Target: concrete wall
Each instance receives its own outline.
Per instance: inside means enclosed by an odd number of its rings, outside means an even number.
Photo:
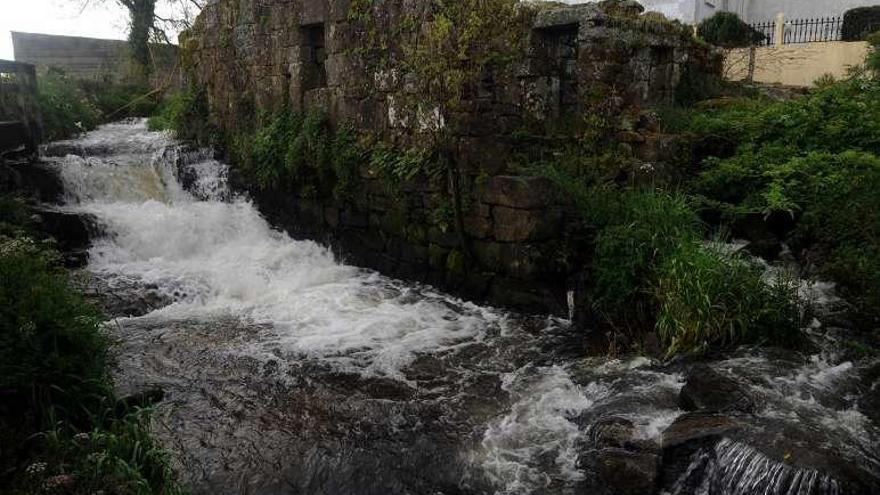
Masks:
[[[752,80],[756,82],[805,87],[811,86],[819,78],[829,73],[838,79],[845,76],[849,68],[863,63],[868,50],[867,42],[825,42],[763,47],[752,49],[747,48],[732,50],[725,60],[725,76],[732,81]],[[750,57],[754,57],[754,64],[750,63]]]
[[[37,66],[38,72],[44,73],[50,69],[57,69],[77,78],[101,78],[108,77],[118,80],[128,75],[129,53],[128,42],[121,40],[113,40],[16,32],[12,32],[15,60]],[[158,69],[156,73],[161,77],[174,69],[176,58],[176,47],[165,45],[152,45],[151,49]]]

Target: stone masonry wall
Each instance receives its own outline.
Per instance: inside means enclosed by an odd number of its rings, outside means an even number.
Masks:
[[[368,163],[360,167],[356,194],[343,200],[296,190],[258,190],[240,177],[233,181],[249,191],[270,221],[297,237],[324,240],[333,245],[348,261],[393,275],[427,282],[472,298],[529,311],[567,314],[570,295],[588,251],[576,216],[547,179],[523,176],[511,166],[511,152],[521,144],[511,136],[526,126],[553,126],[568,118],[579,118],[600,103],[604,110],[640,123],[640,105],[670,102],[682,73],[697,49],[678,26],[646,24],[634,15],[618,20],[593,4],[541,11],[535,16],[526,51],[519,62],[515,80],[489,80],[472,96],[460,120],[465,123],[454,137],[454,150],[464,207],[463,237],[450,222],[437,221],[438,212],[448,211],[452,186],[448,177],[431,180],[420,176],[391,192]],[[368,34],[350,18],[350,0],[219,0],[210,3],[181,43],[192,82],[206,88],[211,117],[222,132],[231,133],[280,108],[325,111],[333,124],[348,124],[395,144],[407,144],[422,116],[408,114],[398,100],[407,90],[407,75],[391,69],[375,72],[357,52]],[[427,2],[389,0],[376,3],[373,13],[378,29],[390,29],[405,16],[423,16]],[[649,159],[659,163],[671,152],[665,140],[641,136],[635,129],[624,138]]]

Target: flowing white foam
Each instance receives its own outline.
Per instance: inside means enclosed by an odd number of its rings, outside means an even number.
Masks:
[[[195,177],[196,194],[213,195],[213,199],[198,201],[178,185],[173,161],[179,157],[166,153],[167,137],[144,132],[143,123],[107,126],[84,139],[89,146],[114,145],[121,139],[125,155],[105,154],[98,158],[67,157],[62,162],[63,177],[76,209],[96,216],[109,235],[95,243],[90,253],[90,270],[105,277],[134,277],[157,287],[175,302],[150,315],[171,318],[234,316],[272,327],[272,335],[258,343],[264,350],[322,359],[347,370],[402,378],[401,370],[421,353],[451,349],[461,342],[479,340],[486,331],[504,318],[502,314],[437,294],[412,294],[419,289],[401,284],[376,274],[338,263],[328,250],[312,242],[298,242],[271,228],[250,202],[240,199],[224,203],[225,167],[206,158],[188,169]]]
[[[567,483],[582,480],[584,475],[577,467],[578,454],[576,446],[583,433],[572,420],[608,393],[606,388],[595,383],[582,387],[577,386],[562,368],[554,366],[538,370],[528,369],[507,375],[501,387],[516,400],[510,412],[489,426],[482,439],[481,465],[491,481],[500,488],[498,493],[508,494],[533,493],[539,489],[549,487],[555,483]],[[541,463],[548,459],[553,463],[549,466]]]

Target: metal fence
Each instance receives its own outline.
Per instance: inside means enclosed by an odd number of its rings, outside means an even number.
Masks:
[[[843,17],[838,17],[825,18],[785,20],[784,25],[782,44],[790,44],[820,42],[841,41],[842,35]],[[751,24],[752,29],[764,36],[759,45],[777,45],[776,35],[777,36],[776,21],[767,21],[759,23]]]

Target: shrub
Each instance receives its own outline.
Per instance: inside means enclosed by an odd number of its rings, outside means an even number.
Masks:
[[[868,34],[880,29],[880,6],[871,6],[867,7],[861,7],[852,9],[844,13],[841,31],[841,36],[843,41],[861,41],[865,39]]]
[[[107,340],[98,329],[100,314],[69,289],[66,274],[58,268],[52,252],[26,237],[4,238],[0,239],[0,277],[3,281],[0,291],[0,388],[13,391],[33,402],[30,407],[52,404],[64,409],[73,417],[82,412],[82,405],[98,402],[108,393],[108,383],[105,371],[107,350]]]
[[[707,42],[720,47],[731,48],[746,47],[761,43],[765,40],[765,36],[741,20],[736,14],[729,12],[720,12],[702,21],[698,27],[698,35]]]
[[[880,206],[871,191],[880,185],[880,125],[874,120],[880,117],[880,89],[877,82],[863,77],[853,78],[816,89],[808,96],[789,101],[770,103],[762,110],[751,104],[724,109],[694,119],[693,124],[733,138],[740,143],[734,156],[708,159],[704,164],[705,169],[694,183],[694,190],[709,199],[712,204],[732,215],[751,212],[784,213],[796,223],[791,241],[801,248],[810,250],[817,273],[837,281],[846,295],[869,321],[880,321],[880,261],[874,248],[880,227],[876,214]]]
[[[67,274],[58,266],[56,253],[47,245],[23,236],[31,220],[20,202],[4,199],[0,204],[0,281],[0,385],[3,400],[0,404],[0,482],[11,493],[57,493],[176,494],[180,492],[166,452],[149,436],[149,410],[138,409],[119,415],[108,375],[108,337],[100,330],[101,314],[69,287]]]
[[[159,103],[156,93],[147,85],[122,82],[117,82],[110,80],[83,80],[77,82],[86,94],[90,97],[101,112],[104,121],[132,117],[146,117],[154,113]]]
[[[64,139],[95,128],[101,122],[102,114],[100,110],[81,87],[77,81],[62,74],[49,72],[46,76],[38,78],[38,94],[43,123],[43,136],[47,141]]]
[[[866,67],[874,73],[875,79],[880,73],[880,31],[876,31],[866,37],[866,40],[869,45],[869,51],[865,63]]]
[[[656,289],[656,296],[660,306],[656,327],[669,355],[684,352],[698,352],[745,343],[768,343],[792,346],[799,343],[799,311],[797,305],[796,287],[784,280],[766,282],[762,278],[761,268],[735,254],[729,254],[692,242],[682,244],[678,250],[661,264]]]
[[[171,468],[169,452],[163,449],[150,434],[150,409],[135,408],[118,418],[112,410],[103,411],[107,415],[99,421],[99,427],[83,430],[73,429],[58,423],[39,435],[42,448],[38,458],[47,465],[44,471],[36,476],[27,476],[20,482],[25,489],[30,488],[35,491],[28,493],[42,493],[47,480],[57,479],[67,473],[68,486],[60,487],[62,492],[81,494],[106,493],[125,495],[156,494],[175,495],[184,493],[176,482],[175,474]]]
[[[210,124],[206,90],[190,85],[187,89],[166,95],[160,105],[154,110],[153,114],[148,120],[148,128],[153,131],[166,130],[173,131],[179,139],[189,140],[205,146],[213,145],[218,141],[216,128]]]
[[[651,292],[653,282],[656,278],[656,269],[666,257],[677,251],[683,242],[694,242],[699,236],[699,220],[684,196],[657,191],[593,191],[593,204],[590,208],[591,222],[598,229],[591,272],[593,281],[592,296],[594,309],[608,321],[616,325],[637,326],[652,325],[654,315],[654,302]]]
[[[784,192],[790,203],[795,204],[803,211],[801,220],[795,230],[795,242],[802,247],[810,247],[819,254],[818,265],[823,275],[839,282],[844,296],[859,309],[867,324],[876,325],[880,320],[880,247],[876,241],[880,236],[880,198],[877,193],[880,187],[880,158],[872,154],[850,151],[835,155],[818,153],[794,160],[774,176],[770,188],[775,187]]]

